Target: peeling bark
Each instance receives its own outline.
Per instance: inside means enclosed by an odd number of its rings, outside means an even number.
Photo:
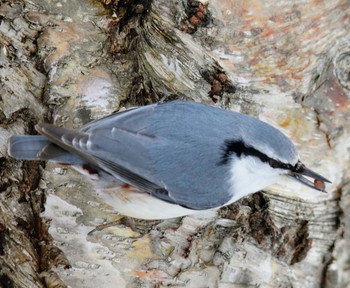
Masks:
[[[0,2],[0,165],[0,286],[7,287],[184,287],[224,287],[249,286],[294,287],[346,287],[350,284],[349,261],[349,142],[349,74],[350,68],[349,5],[347,1],[321,1],[303,0],[295,2],[255,1],[150,1],[136,0],[114,1],[70,1],[62,3],[16,0]],[[69,168],[48,163],[19,162],[9,158],[6,151],[7,139],[14,134],[33,134],[35,123],[46,120],[68,127],[76,127],[125,107],[173,99],[191,99],[250,114],[270,123],[287,133],[298,146],[302,160],[332,180],[328,195],[322,195],[289,181],[250,196],[216,212],[164,221],[140,221],[119,216],[91,190],[92,184],[82,176]],[[115,226],[106,225],[90,233],[97,226],[115,220]]]

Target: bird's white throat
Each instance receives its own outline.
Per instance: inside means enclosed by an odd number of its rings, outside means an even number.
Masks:
[[[281,176],[281,170],[272,168],[268,163],[264,163],[257,158],[253,156],[245,156],[230,162],[230,175],[229,182],[232,190],[233,196],[230,202],[231,203],[243,197],[263,189],[272,184],[278,182]]]

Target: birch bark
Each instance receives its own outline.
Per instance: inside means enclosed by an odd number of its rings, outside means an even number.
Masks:
[[[182,1],[131,1],[63,1],[16,0],[0,2],[0,178],[0,287],[168,287],[346,287],[350,285],[349,260],[350,191],[349,186],[349,119],[350,72],[349,1],[330,1],[301,0],[297,1]],[[32,134],[37,121],[48,121],[68,127],[78,127],[91,120],[103,117],[121,108],[172,99],[185,99],[204,102],[255,116],[283,130],[296,144],[305,163],[333,181],[325,196],[291,182],[276,185],[213,213],[164,221],[138,221],[117,216],[92,190],[90,182],[69,168],[47,163],[21,162],[11,159],[6,153],[7,139],[14,134]],[[117,219],[117,225],[89,234],[96,226]]]

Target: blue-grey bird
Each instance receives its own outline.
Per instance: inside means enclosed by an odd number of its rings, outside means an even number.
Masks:
[[[197,211],[222,207],[278,181],[281,176],[291,176],[309,187],[324,191],[324,182],[330,182],[322,176],[305,167],[299,160],[295,146],[283,133],[260,120],[238,113],[193,102],[175,101],[130,109],[89,123],[77,130],[68,129],[44,123],[38,124],[35,129],[42,135],[30,136],[11,136],[9,146],[9,154],[16,159],[29,160],[47,160],[70,164],[82,171],[88,172],[94,180],[102,183],[100,195],[117,211],[127,216],[144,219],[162,219],[188,215]],[[314,179],[313,183],[304,176]]]

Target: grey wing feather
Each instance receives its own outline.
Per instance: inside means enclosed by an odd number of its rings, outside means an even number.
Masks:
[[[74,165],[87,163],[86,162],[86,161],[77,155],[75,154],[70,153],[56,145],[50,142],[50,144],[46,145],[43,149],[39,151],[37,156],[40,160],[49,161],[47,160],[68,164],[74,164]]]
[[[98,131],[100,129],[112,129],[117,127],[119,128],[123,128],[127,130],[139,133],[143,132],[147,127],[147,121],[154,111],[159,104],[152,104],[154,105],[142,106],[144,107],[131,108],[124,111],[113,114],[102,119],[96,120],[88,123],[79,129],[79,131],[84,132]]]

